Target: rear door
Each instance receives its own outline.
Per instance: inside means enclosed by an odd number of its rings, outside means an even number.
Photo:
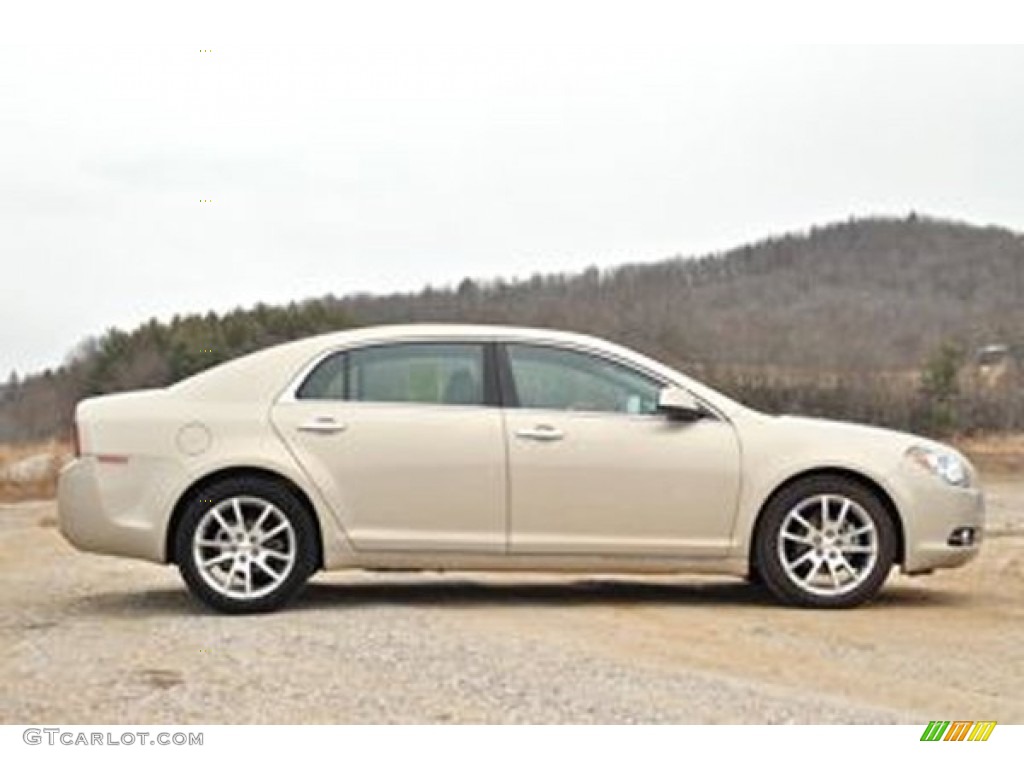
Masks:
[[[271,416],[276,429],[339,516],[353,545],[359,550],[504,551],[506,534],[506,467],[502,413],[498,407],[490,351],[486,344],[455,341],[382,344],[341,352],[327,358],[315,368],[291,400],[275,404]]]

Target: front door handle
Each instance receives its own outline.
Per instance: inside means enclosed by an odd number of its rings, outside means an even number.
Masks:
[[[564,433],[551,425],[540,424],[532,428],[526,428],[518,430],[515,434],[518,438],[545,442],[562,440],[564,437]]]
[[[319,417],[301,424],[297,428],[299,431],[323,434],[335,434],[343,431],[347,428],[346,424],[337,421],[330,417]]]

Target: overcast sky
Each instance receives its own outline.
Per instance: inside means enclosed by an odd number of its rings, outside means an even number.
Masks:
[[[590,36],[585,25],[482,35],[425,15],[412,34],[396,35],[383,18],[343,27],[332,47],[210,44],[212,53],[195,46],[0,46],[0,377],[54,365],[84,336],[172,314],[360,291],[391,291],[454,283],[464,276],[516,276],[702,253],[854,215],[922,213],[1024,229],[1024,48],[695,47],[666,33],[617,39],[612,26]]]

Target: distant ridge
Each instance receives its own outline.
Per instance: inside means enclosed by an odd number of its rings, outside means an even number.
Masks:
[[[494,322],[563,328],[596,334],[630,345],[680,367],[701,372],[734,368],[856,373],[915,371],[944,343],[968,352],[986,344],[1024,345],[1024,236],[1009,230],[913,215],[903,218],[864,218],[814,227],[805,232],[772,237],[718,254],[515,279],[482,281],[466,278],[458,286],[391,295],[327,296],[276,307],[263,305],[224,313],[176,317],[168,322],[152,321],[130,331],[111,330],[98,339],[85,340],[60,368],[12,381],[0,390],[0,440],[39,439],[66,429],[73,403],[84,395],[166,384],[223,360],[291,338],[357,325],[422,321]]]

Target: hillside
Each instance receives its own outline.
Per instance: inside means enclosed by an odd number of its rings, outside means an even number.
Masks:
[[[773,238],[719,255],[632,265],[574,275],[537,276],[523,281],[479,285],[467,280],[455,292],[435,291],[403,296],[352,298],[340,302],[352,316],[366,323],[457,318],[496,322],[526,322],[588,331],[633,344],[681,364],[724,363],[836,369],[915,367],[943,341],[953,341],[971,348],[995,341],[1024,342],[1024,239],[1015,232],[916,218],[897,220],[863,220],[812,229],[809,233]]]
[[[41,439],[65,430],[74,401],[85,395],[169,383],[215,363],[285,339],[356,325],[417,321],[473,321],[560,327],[597,334],[628,344],[698,374],[762,406],[848,417],[940,431],[954,427],[1016,428],[1024,422],[1024,409],[1012,392],[997,403],[978,403],[936,421],[933,407],[952,408],[961,388],[947,375],[942,392],[922,390],[931,402],[917,402],[918,390],[895,393],[893,382],[908,372],[913,383],[922,367],[943,353],[960,368],[978,346],[999,342],[1024,349],[1024,237],[1008,230],[911,216],[904,219],[852,220],[766,240],[720,254],[521,279],[480,282],[467,278],[456,287],[384,296],[328,296],[282,307],[264,306],[150,322],[129,332],[115,330],[81,344],[59,369],[9,381],[0,394],[0,440]]]

